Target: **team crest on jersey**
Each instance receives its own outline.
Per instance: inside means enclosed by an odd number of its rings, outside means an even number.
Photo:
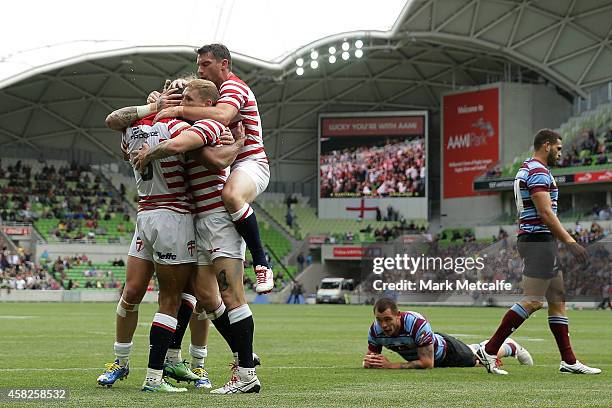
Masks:
[[[194,256],[194,253],[196,248],[196,244],[194,240],[192,240],[187,243],[187,248],[189,252],[190,256]]]
[[[143,243],[142,239],[138,236],[136,240],[136,248],[137,252],[140,252],[143,248]]]

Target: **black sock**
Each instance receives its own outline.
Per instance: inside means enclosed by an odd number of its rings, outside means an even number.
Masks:
[[[262,244],[259,233],[258,224],[255,214],[250,207],[249,209],[252,213],[243,219],[234,222],[235,228],[244,240],[252,256],[254,266],[261,265],[269,269],[269,267]]]
[[[188,300],[184,299],[183,300],[177,314],[177,326],[171,343],[169,347],[171,349],[181,349],[182,341],[190,320],[193,311],[192,304]]]
[[[156,313],[150,331],[150,347],[148,368],[158,370],[162,370],[163,368],[166,354],[176,329],[176,319],[171,316],[159,313]]]
[[[253,353],[253,345],[254,321],[250,309],[248,305],[243,305],[229,312],[231,318],[230,331],[235,347],[234,351],[238,353],[238,365],[243,368],[254,368]]]
[[[218,317],[213,319],[209,313],[209,318],[215,327],[225,340],[230,347],[233,353],[235,352],[230,331],[230,324],[227,310],[225,310],[222,315]]]

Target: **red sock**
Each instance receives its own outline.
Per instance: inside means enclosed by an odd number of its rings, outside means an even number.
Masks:
[[[504,316],[498,328],[485,346],[485,352],[490,355],[497,355],[498,351],[506,339],[529,317],[529,313],[520,305],[517,303],[508,310]]]
[[[573,352],[569,338],[569,323],[567,317],[561,316],[549,316],[548,319],[550,329],[554,336],[562,359],[566,364],[575,364],[576,358]]]

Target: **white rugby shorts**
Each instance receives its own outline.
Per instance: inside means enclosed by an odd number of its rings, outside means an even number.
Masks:
[[[229,214],[225,211],[215,213],[202,215],[195,218],[195,227],[197,247],[197,265],[204,266],[212,265],[214,260],[221,257],[244,260],[245,258],[246,244],[236,230]]]
[[[153,210],[145,212],[138,213],[135,231],[128,255],[165,265],[192,263],[196,262],[197,252],[193,220],[193,214],[181,214],[167,210]]]
[[[257,196],[264,192],[267,187],[269,183],[270,177],[270,171],[268,163],[266,163],[254,160],[245,160],[234,164],[231,168],[231,172],[238,170],[240,170],[244,172],[252,179],[256,186],[256,192]]]

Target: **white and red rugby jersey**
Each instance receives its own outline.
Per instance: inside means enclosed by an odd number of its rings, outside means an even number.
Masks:
[[[209,214],[226,211],[221,196],[223,188],[229,176],[230,168],[219,170],[209,169],[191,159],[186,162],[188,189],[194,202],[194,214],[199,216]],[[196,122],[189,130],[199,134],[205,140],[218,140],[225,127],[219,122],[209,119],[204,119]]]
[[[249,160],[253,160],[267,163],[268,161],[264,148],[262,130],[260,117],[255,96],[247,84],[234,74],[230,74],[229,78],[222,84],[219,90],[220,98],[216,104],[229,104],[238,110],[238,114],[230,122],[229,127],[233,132],[241,120],[245,130],[245,142],[244,146],[240,151],[234,163]]]
[[[138,205],[138,212],[163,209],[185,214],[191,213],[192,207],[192,202],[188,194],[187,188],[184,155],[181,154],[150,162],[145,171],[141,173],[134,169],[134,173],[139,198]],[[123,134],[122,142],[124,149],[130,152],[138,150],[145,142],[152,148],[165,140],[175,137],[182,131],[190,128],[190,124],[174,118],[163,119],[153,125],[153,119],[155,115],[150,115],[133,123]]]

